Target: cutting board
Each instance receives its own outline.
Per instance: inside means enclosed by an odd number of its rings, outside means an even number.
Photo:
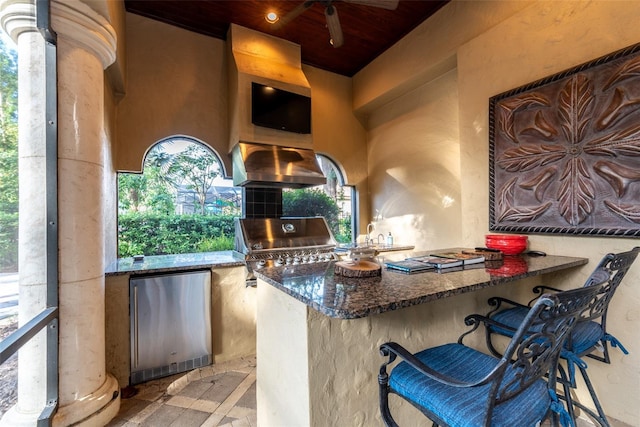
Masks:
[[[335,263],[335,274],[347,277],[357,277],[361,278],[372,277],[376,277],[381,275],[381,266],[373,261],[361,260],[355,263],[351,261],[339,261]]]

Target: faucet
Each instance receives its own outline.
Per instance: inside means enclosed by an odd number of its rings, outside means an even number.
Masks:
[[[380,245],[382,243],[384,246],[385,242],[385,237],[383,233],[379,233],[377,237],[377,244]],[[381,242],[380,238],[382,237],[382,242]]]
[[[373,243],[373,239],[371,236],[371,232],[375,229],[375,225],[373,223],[369,223],[367,226],[367,233],[365,239],[365,245],[369,246],[369,245]]]

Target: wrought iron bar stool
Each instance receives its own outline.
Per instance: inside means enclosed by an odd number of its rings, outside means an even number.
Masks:
[[[606,322],[609,304],[619,285],[640,252],[640,247],[636,247],[629,251],[615,254],[611,253],[605,255],[583,286],[588,287],[596,283],[602,283],[603,277],[606,281],[599,299],[599,304],[583,313],[578,324],[565,344],[561,357],[567,361],[568,374],[560,366],[559,371],[560,377],[571,418],[575,421],[574,405],[582,410],[601,425],[609,427],[609,423],[587,372],[587,363],[581,358],[586,357],[610,364],[609,346],[618,347],[625,354],[629,353],[616,338],[607,331]],[[523,322],[533,303],[538,299],[538,295],[526,305],[496,296],[488,300],[489,304],[496,307],[487,315],[494,323],[485,328],[487,346],[494,355],[500,355],[492,340],[493,334],[511,337]],[[571,397],[570,388],[576,388],[575,373],[575,366],[577,366],[591,397],[597,413]],[[537,294],[551,291],[559,293],[559,290],[548,286],[535,286],[532,291]],[[597,349],[602,355],[594,353]]]
[[[389,393],[396,394],[416,407],[436,425],[457,427],[502,426],[536,426],[540,421],[551,418],[553,425],[570,425],[572,420],[555,394],[555,380],[560,352],[583,311],[597,302],[597,294],[603,290],[599,285],[541,296],[529,311],[511,339],[504,355],[498,358],[466,346],[462,342],[465,336],[473,332],[482,324],[491,320],[479,315],[466,316],[465,323],[474,328],[459,337],[458,342],[426,349],[413,354],[397,343],[389,342],[380,347],[381,354],[389,358],[381,366],[379,374],[379,401],[382,418],[387,426],[397,426],[389,408]],[[387,374],[387,367],[398,357],[404,359]],[[543,378],[548,372],[549,380]]]

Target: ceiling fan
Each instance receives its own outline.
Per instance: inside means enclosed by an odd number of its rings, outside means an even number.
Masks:
[[[290,12],[281,18],[278,23],[278,27],[283,27],[316,3],[322,4],[325,8],[324,14],[326,19],[327,27],[329,31],[331,45],[335,48],[342,46],[344,42],[344,38],[337,11],[334,3],[341,1],[348,3],[370,6],[390,10],[396,10],[399,0],[306,0],[297,6]]]

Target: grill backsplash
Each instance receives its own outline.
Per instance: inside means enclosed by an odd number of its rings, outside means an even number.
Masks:
[[[282,193],[282,188],[245,187],[244,190],[242,207],[243,211],[242,214],[243,218],[279,218],[283,216]]]

